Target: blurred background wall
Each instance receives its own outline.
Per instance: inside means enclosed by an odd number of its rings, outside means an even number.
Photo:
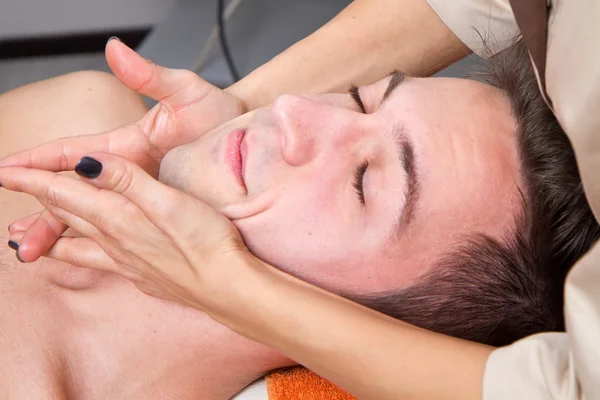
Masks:
[[[86,32],[143,28],[152,26],[161,20],[177,0],[0,0],[0,39],[34,37]]]

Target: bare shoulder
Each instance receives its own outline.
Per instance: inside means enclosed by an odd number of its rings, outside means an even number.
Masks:
[[[95,71],[81,71],[24,86],[0,95],[0,158],[13,153],[64,137],[99,133],[116,128],[139,119],[147,110],[140,96],[123,85],[111,74]]]

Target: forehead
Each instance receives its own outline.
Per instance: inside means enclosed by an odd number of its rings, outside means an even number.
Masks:
[[[432,259],[447,251],[449,246],[453,246],[476,233],[481,233],[494,237],[500,237],[513,228],[515,216],[521,205],[519,192],[520,180],[515,121],[508,101],[500,90],[482,83],[463,79],[443,78],[409,78],[396,89],[378,110],[383,124],[399,126],[413,142],[418,160],[422,194],[422,198],[415,220],[409,231],[400,235],[398,249],[405,257],[407,249],[416,254],[427,254]],[[369,87],[375,97],[386,90],[388,79]]]
[[[405,77],[407,78],[396,80],[402,82],[394,86],[395,89],[386,97],[385,104],[390,103],[394,108],[401,107],[408,102],[415,103],[425,106],[432,105],[439,107],[443,105],[443,109],[438,108],[434,110],[430,107],[426,108],[435,112],[436,119],[449,117],[444,111],[453,112],[450,116],[456,119],[457,115],[453,113],[477,111],[471,117],[479,115],[489,115],[494,113],[504,119],[511,114],[507,100],[499,89],[483,83],[468,79],[458,78],[423,78]],[[388,90],[394,74],[362,89],[367,95],[369,103],[376,109],[384,94]]]

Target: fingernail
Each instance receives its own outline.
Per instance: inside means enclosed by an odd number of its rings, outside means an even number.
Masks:
[[[107,43],[113,40],[118,40],[116,41],[122,42],[122,41],[119,37],[115,36],[111,36],[108,40]]]
[[[16,252],[15,254],[17,259],[22,263],[26,263],[19,255],[18,253],[19,245],[17,242],[11,240],[11,241],[8,242],[8,246]]]
[[[93,179],[97,178],[101,174],[103,167],[101,163],[93,158],[86,156],[79,160],[79,161],[75,167],[75,172],[79,175],[86,178]]]

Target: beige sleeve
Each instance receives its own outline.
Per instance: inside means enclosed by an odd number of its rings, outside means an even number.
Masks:
[[[547,333],[531,336],[506,347],[494,351],[487,361],[484,379],[484,400],[526,399],[530,400],[545,399],[581,399],[597,399],[600,394],[600,369],[598,365],[600,358],[600,242],[577,263],[567,280],[565,291],[565,309],[567,333]]]
[[[565,305],[566,333],[542,334],[524,339],[508,347],[496,350],[488,359],[484,379],[484,400],[525,399],[600,399],[600,295],[600,241],[574,266],[567,279],[565,287]],[[596,218],[600,219],[600,181],[598,177],[600,169],[600,77],[598,45],[600,34],[600,2],[596,0],[565,0],[553,2],[550,18],[546,76],[548,93],[553,102],[555,112],[561,124],[568,135],[574,148],[585,191]]]
[[[509,46],[520,33],[508,0],[427,0],[429,4],[448,27],[464,44],[481,57],[487,58]]]

